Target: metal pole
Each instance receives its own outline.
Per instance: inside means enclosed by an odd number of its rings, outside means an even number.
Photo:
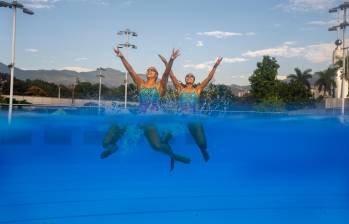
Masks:
[[[58,86],[58,97],[60,103],[61,95],[61,88],[62,87]]]
[[[72,87],[72,105],[74,105],[74,99],[75,95],[74,97],[75,93],[75,84],[73,84]]]
[[[124,108],[127,109],[127,102],[128,98],[127,97],[128,81],[128,72],[126,69],[125,78],[125,91],[124,96],[125,94],[125,99]],[[130,33],[126,32],[126,44],[130,43],[129,42],[129,34]],[[125,56],[127,60],[128,58],[128,46],[126,46]]]
[[[125,53],[125,57],[127,60],[128,56],[128,48],[131,47],[134,49],[138,48],[134,45],[129,43],[130,35],[134,36],[136,37],[137,35],[138,34],[132,31],[127,28],[127,29],[123,31],[119,31],[118,34],[119,35],[126,35],[126,43],[118,45],[119,48],[126,48]],[[127,107],[128,95],[127,97],[128,89],[128,71],[126,71],[125,74],[125,78],[124,83],[125,87],[124,98],[125,96],[124,102],[124,106],[125,110]]]
[[[15,53],[16,45],[15,47],[16,37],[16,8],[17,7],[13,6],[13,24],[12,43],[12,51],[11,66],[10,85],[10,95],[9,104],[8,119],[8,123],[11,124],[12,118],[13,100],[13,92],[14,78],[15,60]]]
[[[341,91],[341,114],[344,115],[345,111],[345,104],[344,83],[347,72],[346,65],[346,54],[345,37],[346,25],[345,25],[343,27],[343,72],[342,76]],[[344,20],[343,18],[344,24],[348,21],[346,19],[347,8],[344,8]]]
[[[102,81],[101,80],[102,78],[101,73],[101,69],[99,72],[99,94],[98,105],[99,109],[101,105],[101,87]]]

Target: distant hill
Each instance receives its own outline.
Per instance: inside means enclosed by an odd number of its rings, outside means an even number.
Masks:
[[[26,70],[15,68],[15,77],[22,80],[31,79],[31,80],[38,79],[49,82],[58,84],[69,85],[75,82],[78,77],[81,82],[85,81],[93,83],[99,82],[95,75],[98,75],[98,71],[84,72],[79,72],[67,70]],[[111,68],[107,68],[103,73],[105,77],[102,83],[109,87],[116,87],[122,85],[124,82],[125,73]],[[0,63],[0,73],[10,73],[10,72],[6,64]],[[133,82],[132,81],[131,77],[128,77],[129,82]],[[140,75],[144,78],[145,78],[145,75]]]
[[[75,82],[77,77],[82,82],[86,81],[93,83],[97,83],[99,82],[96,77],[99,73],[98,71],[84,72],[79,72],[67,70],[24,70],[19,68],[15,68],[15,76],[17,79],[24,80],[28,79],[33,80],[38,79],[49,82],[53,83],[66,85],[70,85]],[[118,87],[124,83],[124,79],[125,73],[111,68],[107,68],[103,73],[105,77],[102,83],[109,87]],[[249,90],[251,86],[240,86],[233,84],[230,86],[233,92],[236,93],[245,90]],[[10,72],[6,64],[0,63],[0,72],[3,73],[10,73]],[[168,83],[169,87],[173,86],[170,78]],[[140,74],[144,80],[145,78],[145,74]],[[128,77],[129,82],[133,82],[132,81],[131,77]]]
[[[233,85],[230,85],[231,90],[233,94],[237,96],[238,94],[239,96],[239,92],[243,92],[248,91],[252,88],[248,85],[249,86],[240,86],[235,84],[231,84]]]
[[[316,81],[319,79],[319,75],[318,75],[314,73],[313,75],[312,73],[312,78],[309,79],[309,82],[311,86],[315,86]],[[287,83],[288,83],[292,80],[290,78],[286,78],[286,79],[280,81]]]

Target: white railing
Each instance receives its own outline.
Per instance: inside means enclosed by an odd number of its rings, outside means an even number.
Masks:
[[[14,98],[19,101],[25,100],[30,103],[34,105],[42,105],[63,106],[83,106],[87,103],[94,103],[98,106],[98,100],[82,99],[74,99],[74,103],[71,98],[66,98],[48,97],[28,96],[26,96],[14,95]],[[122,101],[102,100],[101,101],[101,105],[104,106],[111,106],[116,103],[119,104],[124,104],[124,102]],[[130,105],[138,105],[138,103],[136,102],[129,102]],[[7,98],[10,96],[6,95],[2,95],[3,97]]]

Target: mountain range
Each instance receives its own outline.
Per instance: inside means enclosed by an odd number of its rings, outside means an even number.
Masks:
[[[99,79],[96,77],[99,73],[99,71],[79,72],[68,70],[25,70],[15,67],[15,76],[17,79],[24,80],[28,79],[33,80],[38,79],[49,82],[58,84],[69,85],[73,84],[77,78],[82,82],[87,81],[85,82],[98,83]],[[121,85],[124,83],[125,73],[111,68],[107,68],[101,73],[104,75],[104,79],[102,81],[106,86],[111,87],[116,87]],[[10,73],[8,66],[0,62],[0,73]],[[133,82],[132,81],[131,77],[128,77],[129,82]],[[141,74],[142,78],[146,76]]]
[[[74,83],[77,78],[82,82],[86,81],[87,82],[96,83],[100,82],[96,76],[99,74],[99,71],[79,72],[74,71],[70,70],[43,70],[45,69],[37,70],[26,70],[15,67],[15,76],[17,79],[24,80],[28,79],[32,80],[39,79],[47,82],[66,85],[70,85]],[[102,73],[104,75],[104,79],[102,81],[103,84],[109,87],[118,87],[124,83],[125,72],[124,72],[110,68],[106,68]],[[250,86],[241,86],[232,84],[230,87],[233,93],[237,93],[237,92],[250,89]],[[8,66],[0,62],[0,73],[10,73]],[[144,73],[139,75],[144,79],[145,79]],[[133,82],[132,81],[131,77],[128,77],[129,82]],[[169,80],[169,85],[172,86],[172,84]]]

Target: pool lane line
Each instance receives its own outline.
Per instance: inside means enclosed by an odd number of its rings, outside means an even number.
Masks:
[[[261,193],[256,194],[220,194],[216,195],[212,194],[192,195],[181,195],[159,196],[151,196],[129,197],[125,197],[113,198],[101,199],[79,200],[73,200],[53,201],[35,202],[4,204],[0,204],[0,207],[8,207],[31,206],[49,205],[70,204],[84,203],[103,202],[119,201],[132,200],[155,200],[176,199],[190,199],[213,198],[242,198],[255,197],[253,198],[260,197],[298,197],[305,198],[303,197],[310,198],[314,197],[317,198],[335,198],[339,197],[346,201],[348,201],[349,194],[306,194],[308,193],[300,194],[284,194],[278,193],[280,194],[268,193],[265,194]]]
[[[283,207],[238,207],[214,208],[180,209],[157,210],[139,211],[133,211],[117,212],[105,213],[87,214],[75,215],[59,216],[43,217],[23,219],[16,219],[10,220],[0,221],[0,224],[23,223],[39,221],[50,221],[55,220],[74,219],[78,218],[107,217],[119,216],[138,215],[151,215],[158,214],[156,215],[162,214],[189,213],[208,212],[212,213],[213,212],[225,212],[242,211],[261,210],[259,211],[274,210],[280,211],[283,210],[289,211],[310,210],[318,210],[322,211],[329,210],[349,210],[349,207],[331,207],[315,206],[311,207],[293,206]]]

